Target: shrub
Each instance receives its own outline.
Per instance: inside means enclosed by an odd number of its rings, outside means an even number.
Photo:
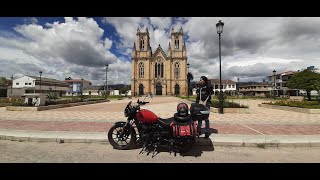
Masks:
[[[282,106],[297,107],[301,108],[316,109],[320,109],[320,103],[317,101],[277,101],[275,102],[265,102],[261,103],[264,104],[277,105]]]
[[[11,103],[11,101],[7,98],[2,98],[4,99],[0,99],[0,103]]]
[[[24,101],[20,100],[15,100],[17,101],[12,101],[11,104],[13,106],[28,106]]]
[[[223,106],[225,108],[248,108],[248,106],[242,105],[238,103],[234,102],[224,101]],[[219,108],[219,101],[213,100],[211,104],[211,107],[218,108]]]

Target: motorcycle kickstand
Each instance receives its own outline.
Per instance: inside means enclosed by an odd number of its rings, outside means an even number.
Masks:
[[[144,149],[145,151],[146,145],[146,141],[143,145],[143,146],[139,154],[143,154]]]
[[[153,158],[156,154],[157,146],[156,144],[153,152],[152,157]]]

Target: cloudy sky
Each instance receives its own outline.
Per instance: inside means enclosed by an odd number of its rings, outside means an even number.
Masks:
[[[82,78],[92,81],[94,85],[102,84],[105,79],[105,64],[109,63],[108,76],[108,84],[124,83],[129,85],[131,77],[131,54],[137,28],[143,31],[148,27],[152,49],[155,50],[159,43],[163,49],[167,53],[171,27],[177,30],[183,27],[190,69],[197,81],[201,75],[206,75],[210,78],[219,78],[219,44],[215,26],[220,19],[225,23],[224,30],[221,36],[222,70],[222,79],[236,80],[239,76],[240,81],[262,81],[267,75],[271,75],[274,69],[279,72],[300,70],[312,65],[320,69],[320,18],[274,17],[243,17],[183,17],[179,18],[163,17],[114,17],[74,18],[16,17],[0,17],[0,75],[8,78],[13,74],[15,78],[24,75],[31,75],[38,76],[40,69],[43,73],[42,77],[52,78],[63,80],[67,77]]]

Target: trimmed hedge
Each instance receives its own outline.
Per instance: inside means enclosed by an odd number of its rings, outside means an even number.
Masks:
[[[317,101],[277,101],[275,102],[265,102],[261,103],[264,104],[277,105],[282,106],[297,107],[301,108],[316,109],[320,109],[320,103]]]
[[[225,100],[223,104],[223,107],[226,108],[248,108],[248,106],[239,104],[239,103],[227,101]],[[211,103],[211,107],[218,108],[219,108],[219,101],[213,100]]]

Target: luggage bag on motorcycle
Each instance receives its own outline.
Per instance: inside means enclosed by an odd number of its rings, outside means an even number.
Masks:
[[[197,120],[204,120],[208,119],[210,113],[210,109],[204,105],[196,103],[192,103],[190,109],[190,115],[191,113],[192,120],[196,121]]]
[[[169,125],[172,127],[173,134],[175,137],[179,137],[192,136],[196,135],[197,128],[197,121],[192,121],[191,116],[184,117],[184,119],[175,115],[174,121]]]

